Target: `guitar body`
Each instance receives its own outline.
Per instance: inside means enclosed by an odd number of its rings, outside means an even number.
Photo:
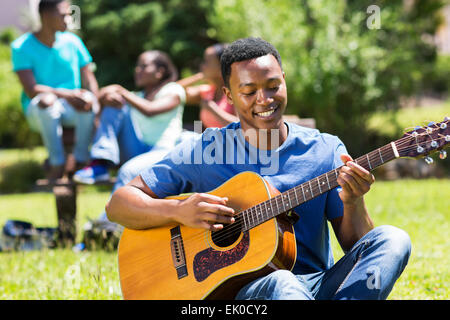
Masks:
[[[124,229],[119,245],[119,269],[123,299],[233,299],[240,289],[246,284],[257,278],[279,269],[292,269],[296,258],[296,245],[293,227],[286,215],[282,214],[244,232],[238,231],[233,234],[228,233],[227,237],[214,235],[208,230],[192,228],[180,225],[171,225],[144,230]],[[280,193],[258,175],[251,172],[245,172],[235,176],[216,189],[207,193],[228,198],[228,205],[238,212],[252,207]],[[190,195],[184,195],[169,198],[183,199]]]

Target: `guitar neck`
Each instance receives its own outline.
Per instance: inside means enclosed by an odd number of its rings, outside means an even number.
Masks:
[[[251,229],[262,223],[275,217],[280,214],[288,211],[338,186],[337,178],[338,178],[340,167],[339,167],[284,192],[272,198],[241,212],[238,218],[241,220],[243,232]],[[355,162],[367,170],[370,171],[386,163],[399,157],[395,141],[366,154],[356,159]]]

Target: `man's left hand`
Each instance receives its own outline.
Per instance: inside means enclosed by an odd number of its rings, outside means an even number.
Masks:
[[[345,165],[341,167],[337,181],[342,188],[342,190],[339,195],[344,204],[348,204],[352,205],[356,204],[358,200],[365,194],[369,191],[371,186],[375,180],[374,176],[368,171],[359,165],[355,163],[353,159],[348,155],[341,155],[341,159]]]

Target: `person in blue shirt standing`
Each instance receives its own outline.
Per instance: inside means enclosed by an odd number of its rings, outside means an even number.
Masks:
[[[409,237],[405,231],[392,226],[375,227],[364,202],[364,197],[374,181],[373,175],[354,161],[348,154],[342,141],[335,136],[283,121],[282,115],[287,105],[287,92],[285,78],[279,53],[271,44],[259,38],[238,39],[226,48],[220,61],[225,85],[223,89],[229,103],[233,104],[240,120],[222,128],[209,128],[199,137],[176,147],[160,162],[149,167],[125,186],[117,190],[105,207],[109,220],[119,223],[128,228],[143,229],[174,223],[214,231],[221,230],[225,224],[234,223],[235,210],[227,205],[228,198],[205,193],[216,188],[237,174],[247,171],[258,173],[271,185],[281,192],[288,190],[334,169],[339,169],[337,180],[339,187],[326,192],[298,206],[293,210],[301,217],[294,225],[297,247],[296,261],[292,270],[276,270],[247,284],[237,293],[236,299],[386,299],[406,265],[410,255],[411,245]],[[328,223],[329,221],[345,254],[338,262],[334,263],[330,242]],[[162,198],[182,193],[194,193],[183,200]]]
[[[92,138],[94,126],[94,110],[98,107],[97,96],[98,86],[95,76],[90,68],[92,57],[79,37],[73,33],[66,31],[70,10],[70,5],[68,1],[60,0],[41,0],[39,4],[39,12],[41,20],[41,27],[37,32],[24,34],[11,43],[13,69],[17,74],[23,87],[23,91],[21,100],[24,113],[31,129],[40,132],[44,144],[48,150],[51,169],[48,176],[52,180],[62,176],[66,159],[62,139],[62,126],[75,127],[75,135],[74,156],[79,168],[89,160],[88,149]]]

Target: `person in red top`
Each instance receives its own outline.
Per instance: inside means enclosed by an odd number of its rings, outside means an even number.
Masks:
[[[227,44],[216,44],[207,48],[204,53],[204,58],[201,67],[201,72],[177,82],[186,89],[186,104],[193,105],[198,105],[201,107],[200,114],[200,118],[205,128],[212,127],[224,127],[230,123],[239,121],[234,109],[233,105],[229,104],[223,91],[224,84],[221,72],[220,62],[220,58]],[[206,80],[207,84],[195,85],[193,84]]]

